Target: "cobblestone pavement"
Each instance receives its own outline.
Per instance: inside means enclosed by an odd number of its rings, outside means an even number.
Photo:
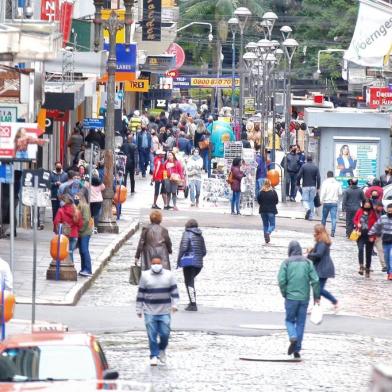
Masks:
[[[367,391],[372,365],[380,361],[390,359],[389,341],[353,336],[331,335],[316,335],[306,334],[304,340],[303,361],[298,363],[247,362],[239,360],[239,356],[249,356],[276,357],[278,348],[284,358],[288,343],[286,333],[278,333],[271,336],[254,337],[239,337],[198,333],[173,333],[168,350],[168,365],[151,368],[148,363],[148,341],[144,332],[132,332],[121,334],[108,334],[99,336],[112,368],[119,370],[121,378],[153,383],[155,391],[266,391],[271,392],[280,391],[345,391]]]
[[[293,239],[299,240],[305,249],[313,244],[312,235],[279,229],[272,237],[272,243],[267,246],[263,245],[261,232],[254,230],[239,230],[206,228],[204,231],[208,252],[203,269],[196,282],[199,303],[204,306],[241,309],[257,311],[283,311],[283,302],[278,289],[276,278],[281,261],[286,257],[288,242]],[[354,243],[340,237],[333,240],[332,255],[336,268],[336,278],[328,280],[327,287],[339,299],[342,314],[347,314],[375,318],[392,318],[392,312],[388,299],[392,294],[392,283],[385,280],[385,274],[381,273],[377,257],[373,257],[373,273],[370,279],[363,278],[357,272],[357,249]],[[114,297],[116,305],[132,304],[136,296],[136,288],[128,284],[129,265],[133,262],[139,234],[127,242],[109,264],[90,290],[84,295],[80,304],[113,305]],[[174,254],[171,261],[176,260],[177,251],[182,232],[182,228],[172,227],[168,229],[174,245]],[[180,288],[181,303],[186,305],[187,299],[183,284],[182,271],[176,270]],[[327,312],[331,310],[331,305],[322,299]]]

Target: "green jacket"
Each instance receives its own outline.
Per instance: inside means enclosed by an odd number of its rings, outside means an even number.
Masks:
[[[92,229],[89,227],[89,223],[91,216],[89,205],[88,204],[85,206],[80,206],[79,209],[82,215],[83,224],[81,229],[79,231],[79,237],[91,236],[92,234]]]
[[[284,261],[281,265],[278,275],[279,286],[283,297],[287,299],[302,301],[309,300],[310,296],[310,283],[312,286],[314,299],[320,299],[320,288],[319,279],[312,262],[301,255],[293,255]]]

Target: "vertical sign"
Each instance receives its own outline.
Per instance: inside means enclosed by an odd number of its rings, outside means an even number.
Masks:
[[[60,17],[60,29],[63,34],[63,45],[64,47],[69,40],[70,38],[72,20],[73,8],[73,3],[71,3],[66,1],[61,4]]]
[[[58,21],[60,16],[60,11],[59,0],[41,0],[41,20],[52,21]]]
[[[161,41],[161,11],[162,9],[161,4],[162,0],[144,0],[143,11],[143,20],[142,41]]]

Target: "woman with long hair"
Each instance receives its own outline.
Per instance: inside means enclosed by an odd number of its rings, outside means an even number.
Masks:
[[[70,195],[66,193],[61,196],[61,200],[63,201],[64,205],[60,207],[53,222],[54,226],[54,230],[57,234],[59,231],[59,225],[62,224],[62,233],[68,237],[69,241],[69,255],[72,262],[74,263],[73,252],[77,245],[78,240],[79,232],[83,224],[82,217],[80,212],[74,203],[73,199]]]
[[[356,230],[360,232],[360,236],[357,241],[358,250],[359,272],[360,275],[363,275],[365,270],[365,276],[370,278],[370,272],[371,262],[374,244],[374,241],[371,241],[368,235],[370,230],[377,220],[377,216],[369,199],[365,199],[362,203],[362,205],[357,211],[354,217],[353,222]],[[364,250],[366,250],[366,271],[364,265]]]
[[[263,223],[264,237],[266,243],[268,244],[270,241],[270,234],[274,231],[275,227],[275,217],[278,212],[276,206],[279,202],[277,193],[273,188],[269,179],[265,179],[262,187],[260,191],[257,196],[257,200],[259,204],[259,211]]]
[[[173,201],[173,208],[176,212],[178,210],[177,205],[177,192],[179,183],[184,180],[184,176],[183,169],[181,163],[177,159],[173,152],[168,152],[166,161],[164,164],[164,180],[165,192],[167,196],[166,201],[166,205],[163,209],[170,209],[170,199],[174,200]]]
[[[94,220],[94,234],[96,234],[99,221],[99,217],[103,200],[102,192],[105,190],[105,186],[97,173],[97,174],[93,175],[91,180],[90,193],[90,213]]]
[[[340,172],[339,176],[350,177],[354,177],[354,170],[356,169],[357,161],[356,159],[355,159],[351,156],[349,146],[346,144],[340,148],[340,152],[338,157],[337,160],[337,165]]]
[[[307,257],[313,261],[316,271],[319,277],[320,285],[320,294],[334,305],[336,311],[338,307],[338,300],[328,291],[325,288],[327,280],[335,277],[335,267],[330,255],[330,247],[332,242],[330,237],[325,228],[321,223],[314,226],[314,238],[316,242],[313,248],[309,250]]]
[[[234,158],[229,176],[230,178],[230,184],[232,192],[231,205],[231,214],[234,215],[236,209],[236,214],[240,216],[240,206],[241,188],[241,184],[242,178],[246,176],[241,170],[241,158]]]

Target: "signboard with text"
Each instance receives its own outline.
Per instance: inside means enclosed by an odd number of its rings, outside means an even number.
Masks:
[[[247,115],[252,115],[256,113],[255,100],[255,98],[253,97],[245,97],[244,100],[244,114]]]
[[[142,33],[142,41],[161,41],[161,22],[162,0],[143,0],[143,10]]]
[[[105,122],[103,118],[85,118],[83,121],[83,128],[90,129],[103,129],[105,125]]]
[[[17,120],[17,108],[15,107],[4,106],[0,106],[0,122],[16,122]]]
[[[146,62],[143,66],[143,71],[146,71],[154,73],[162,73],[171,70],[175,67],[175,57],[176,56],[167,54],[168,55],[165,55],[147,56]]]
[[[125,88],[124,86],[125,91],[130,92],[148,92],[149,90],[149,80],[141,79],[137,79],[139,80],[131,81],[126,81],[125,84]]]
[[[58,21],[60,18],[60,4],[59,0],[41,0],[41,20],[51,21],[49,22]]]
[[[192,77],[181,77],[173,78],[173,88],[231,88],[232,84],[232,78],[226,77],[217,78],[211,77]],[[239,87],[240,83],[240,79],[235,77],[235,86]]]
[[[373,109],[377,108],[381,106],[392,106],[392,90],[388,87],[370,87],[368,90],[368,94],[367,98],[368,106]]]

